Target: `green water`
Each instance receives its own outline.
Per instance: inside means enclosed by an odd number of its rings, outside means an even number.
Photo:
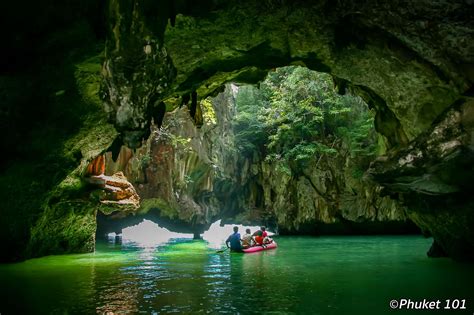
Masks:
[[[474,307],[473,290],[474,265],[457,263],[447,259],[428,259],[425,254],[432,240],[414,236],[378,237],[278,237],[278,249],[253,254],[217,253],[203,241],[178,240],[153,248],[142,248],[130,245],[98,244],[97,253],[46,257],[8,265],[0,265],[0,314],[101,314],[109,311],[120,314],[182,313],[279,314],[418,314],[425,312],[415,311],[390,310],[389,301],[393,299],[466,299],[467,310],[456,310],[452,314],[473,314]],[[433,314],[446,314],[442,309]]]

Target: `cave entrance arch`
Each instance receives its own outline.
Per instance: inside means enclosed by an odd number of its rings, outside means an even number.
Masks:
[[[106,45],[105,80],[105,102],[124,143],[131,147],[137,147],[143,138],[147,138],[150,123],[159,104],[179,104],[190,101],[195,120],[200,109],[194,107],[197,101],[215,93],[225,83],[233,80],[252,83],[260,80],[269,69],[292,64],[303,64],[312,69],[329,73],[338,81],[340,86],[349,85],[377,111],[376,130],[385,136],[390,147],[400,149],[403,154],[411,155],[403,150],[410,141],[420,138],[420,145],[433,124],[442,120],[441,115],[451,108],[461,116],[467,115],[466,99],[472,92],[472,55],[463,43],[469,42],[472,32],[456,31],[449,33],[429,31],[435,29],[451,29],[452,24],[471,29],[471,23],[462,6],[447,9],[448,14],[433,9],[433,22],[412,23],[425,20],[426,12],[423,5],[410,4],[400,6],[395,3],[366,3],[356,7],[343,2],[293,2],[251,1],[207,2],[198,9],[188,1],[160,3],[145,1],[143,6],[122,7],[120,1],[111,1],[109,7],[109,34]],[[464,242],[437,227],[447,221],[443,217],[451,217],[448,201],[442,210],[443,215],[425,215],[422,204],[416,204],[418,223],[445,240],[445,250]],[[472,235],[467,228],[461,238],[471,244],[461,248],[472,248]],[[460,197],[449,200],[464,200],[464,196],[470,194],[462,184],[455,188],[463,192]],[[442,174],[434,174],[435,179],[446,182]],[[427,202],[436,209],[438,203],[434,200]],[[469,202],[453,207],[465,209]],[[458,231],[456,222],[451,231]],[[433,36],[423,36],[428,30]],[[463,250],[452,249],[462,255]],[[470,125],[467,119],[463,126]]]
[[[97,224],[96,239],[107,239],[109,233],[121,234],[123,229],[130,227],[139,225],[146,220],[155,223],[160,227],[176,233],[191,235],[194,239],[199,239],[202,234],[210,227],[208,226],[196,226],[190,227],[178,222],[162,217],[158,209],[152,209],[144,215],[124,215],[119,212],[114,215],[106,215],[99,211],[97,215]]]
[[[303,135],[310,138],[292,139],[294,147],[303,140],[308,142],[310,151],[318,146],[337,151],[337,158],[316,150],[307,162],[309,171],[289,169],[290,175],[284,187],[273,183],[286,174],[271,171],[279,168],[280,164],[265,163],[264,143],[254,137],[264,137],[263,142],[268,142],[269,136],[264,132],[237,130],[234,125],[236,121],[248,129],[257,122],[242,122],[239,117],[262,116],[253,111],[270,101],[270,96],[261,104],[256,101],[264,97],[260,89],[248,85],[229,85],[215,97],[210,97],[198,102],[199,110],[193,113],[192,108],[177,107],[165,115],[160,129],[154,127],[150,137],[142,147],[135,150],[121,147],[119,153],[107,152],[105,156],[106,165],[104,169],[107,175],[123,171],[139,193],[143,207],[136,213],[118,211],[109,215],[98,214],[98,236],[112,232],[119,233],[125,227],[139,223],[144,219],[152,221],[174,232],[192,233],[197,237],[210,227],[211,222],[218,219],[232,222],[232,218],[276,228],[280,225],[280,231],[287,234],[350,234],[399,233],[416,231],[403,215],[393,215],[383,219],[385,209],[398,206],[387,198],[377,197],[375,186],[365,189],[362,185],[345,185],[344,168],[348,168],[351,152],[341,147],[351,147],[343,139],[348,133],[335,135],[338,128],[359,128],[356,121],[365,124],[369,118],[367,138],[362,146],[375,147],[377,140],[375,135],[372,116],[365,103],[351,94],[348,85],[339,86],[338,81],[325,74],[312,71],[305,67],[293,66],[274,69],[263,82],[269,88],[275,80],[292,96],[298,88],[311,87],[308,95],[302,93],[298,102],[293,104],[295,113],[301,112],[299,102],[328,92],[327,99],[316,99],[311,106],[322,110],[326,122],[321,124],[319,120],[309,121],[321,136]],[[331,97],[337,97],[344,105],[338,109],[342,114],[332,121],[331,106],[341,106],[336,103],[324,105]],[[246,99],[254,108],[247,114],[240,103],[245,91],[251,91],[253,99]],[[363,170],[353,168],[362,174],[369,166],[369,157],[359,158]],[[256,145],[252,152],[243,151],[239,146],[252,143]],[[378,200],[384,203],[376,210],[366,206],[375,204]],[[252,138],[242,137],[238,131],[249,132]],[[305,219],[300,216],[298,206],[307,212]],[[354,219],[346,213],[352,211],[360,217]],[[201,117],[199,126],[194,116],[198,112]],[[282,211],[288,211],[285,219],[276,220],[283,215]],[[359,196],[371,196],[362,202]],[[368,219],[375,218],[372,222],[361,222]],[[350,177],[353,182],[362,179]],[[319,173],[325,174],[319,177],[312,174]],[[306,192],[303,196],[298,190]],[[328,160],[338,161],[331,164]],[[333,204],[342,203],[341,207]],[[364,210],[350,208],[359,207]]]
[[[272,2],[207,2],[198,9],[186,0],[168,8],[168,4],[158,4],[145,1],[150,6],[123,7],[116,1],[111,1],[109,9],[110,30],[106,45],[107,57],[105,64],[105,99],[108,109],[113,113],[117,129],[122,132],[123,141],[130,147],[136,147],[147,134],[150,121],[162,101],[176,105],[190,101],[192,113],[197,101],[215,93],[228,81],[255,83],[262,79],[270,69],[295,64],[305,65],[312,70],[329,73],[343,85],[350,84],[378,111],[377,128],[393,146],[404,145],[425,130],[441,112],[449,106],[469,87],[459,75],[460,69],[450,65],[449,56],[434,52],[427,55],[423,47],[430,47],[429,52],[437,49],[415,34],[423,34],[423,29],[408,35],[393,26],[409,22],[404,8],[391,3],[388,8],[380,4],[365,4],[355,8],[342,3]],[[416,5],[409,11],[425,16]],[[154,9],[161,13],[153,16]]]

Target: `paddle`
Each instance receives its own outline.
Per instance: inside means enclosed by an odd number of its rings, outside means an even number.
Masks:
[[[229,247],[226,248],[221,250],[217,250],[216,253],[222,253],[230,248],[227,248]]]

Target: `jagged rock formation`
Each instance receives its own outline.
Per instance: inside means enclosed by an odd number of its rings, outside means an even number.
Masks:
[[[433,235],[437,243],[436,247],[441,247],[442,251],[453,257],[460,259],[474,259],[474,236],[472,228],[474,224],[474,203],[472,198],[474,191],[471,183],[474,170],[474,102],[471,97],[466,99],[444,113],[433,126],[404,149],[392,152],[374,163],[369,173],[386,187],[389,193],[395,194],[409,206],[408,216],[427,233]]]
[[[96,176],[101,175],[105,173],[105,159],[104,155],[99,155],[88,165],[85,174],[85,176]]]
[[[102,92],[102,96],[108,112],[118,131],[122,131],[123,139],[131,149],[140,146],[143,140],[148,138],[151,119],[155,114],[158,105],[156,96],[162,94],[174,77],[174,68],[171,63],[162,42],[162,35],[166,26],[170,10],[167,6],[172,2],[143,1],[127,2],[112,0],[108,2],[109,23],[108,27],[109,31],[106,44],[106,60],[103,66],[103,74],[104,80]]]
[[[407,220],[404,207],[388,197],[380,197],[381,186],[368,182],[361,178],[356,178],[344,164],[349,162],[342,158],[330,158],[321,163],[315,162],[308,166],[303,175],[295,176],[290,176],[271,163],[259,161],[244,164],[243,173],[247,175],[246,186],[250,193],[248,197],[241,193],[245,212],[236,217],[248,217],[259,221],[259,215],[270,221],[267,225],[276,225],[280,233],[291,234],[356,234],[413,232],[417,230]]]
[[[427,1],[415,4],[382,3],[374,4],[369,1],[357,4],[350,1],[335,4],[323,1],[314,3],[298,2],[279,5],[263,2],[244,1],[221,3],[209,8],[210,14],[204,12],[206,4],[200,12],[177,16],[175,26],[167,28],[164,37],[164,46],[177,72],[176,78],[171,84],[171,88],[155,94],[157,98],[173,101],[174,97],[187,95],[196,90],[200,98],[211,94],[228,81],[254,82],[263,78],[268,69],[293,63],[303,64],[314,70],[327,72],[362,89],[378,111],[378,130],[387,137],[392,145],[405,144],[431,125],[432,121],[470,87],[472,56],[472,49],[469,39],[472,35],[472,22],[465,14],[466,10],[460,5],[446,3],[439,6]],[[137,115],[146,115],[146,109],[137,104]],[[136,15],[137,23],[146,23],[142,16]],[[133,120],[134,115],[131,111],[128,120]]]
[[[266,162],[256,151],[253,158],[241,156],[234,138],[232,121],[235,114],[235,96],[236,86],[228,85],[226,90],[215,98],[201,102],[205,122],[198,130],[185,107],[166,114],[161,129],[155,129],[146,145],[134,153],[123,147],[115,163],[109,153],[106,160],[107,173],[124,171],[143,199],[137,215],[151,219],[185,232],[202,233],[214,220],[221,219],[225,221],[267,225],[285,233],[327,234],[370,233],[396,233],[413,231],[413,227],[407,220],[404,208],[388,197],[379,197],[381,187],[360,178],[354,178],[352,165],[354,160],[342,156],[320,159],[309,165],[304,174],[298,176],[290,175],[279,169],[275,163]],[[113,219],[102,218],[102,233],[118,231],[132,220],[121,216],[125,222],[117,222],[118,211]]]
[[[104,192],[103,196],[100,197],[100,203],[106,206],[100,208],[100,211],[106,214],[110,214],[120,208],[120,212],[133,211],[139,208],[140,199],[133,186],[121,172],[117,172],[111,176],[102,175],[96,175],[88,177],[87,180],[90,184],[100,187]]]
[[[137,213],[157,221],[162,225],[177,230],[189,233],[202,233],[216,220],[221,216],[228,204],[223,195],[226,191],[223,186],[224,182],[235,181],[237,170],[237,157],[232,149],[233,143],[231,120],[233,108],[231,104],[222,102],[215,110],[208,100],[200,104],[204,121],[201,128],[197,128],[186,107],[179,108],[165,115],[161,129],[154,127],[150,137],[144,146],[134,152],[123,146],[115,162],[109,152],[106,157],[106,174],[123,171],[135,187],[141,198],[141,206]],[[103,218],[104,230],[111,232],[119,229],[124,223],[116,222],[107,222],[107,218]]]

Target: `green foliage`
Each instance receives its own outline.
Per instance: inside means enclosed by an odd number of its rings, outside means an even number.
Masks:
[[[237,113],[234,124],[237,146],[241,153],[248,156],[256,152],[264,155],[267,161],[278,162],[279,167],[286,172],[290,169],[297,169],[303,167],[310,161],[318,159],[325,155],[348,154],[352,157],[375,155],[377,139],[373,124],[373,116],[361,99],[351,95],[340,95],[335,91],[333,81],[329,75],[312,71],[302,67],[285,67],[269,73],[266,79],[261,83],[259,88],[248,86],[240,87],[236,99]]]
[[[178,135],[173,134],[167,127],[161,127],[160,130],[160,138],[164,140],[169,142],[174,148],[189,149],[188,147],[191,140],[190,138],[185,138]]]
[[[152,158],[149,152],[145,154],[140,156],[138,162],[141,169],[145,170],[149,165],[152,159]]]
[[[241,86],[236,97],[236,104],[238,113],[235,117],[233,124],[236,140],[236,147],[244,155],[250,156],[266,143],[266,137],[264,129],[264,126],[258,117],[263,99],[260,91],[255,86]]]
[[[352,169],[352,174],[351,174],[354,179],[362,179],[362,178],[364,174],[364,170],[361,169],[357,167],[356,167]]]
[[[217,122],[215,111],[209,98],[202,100],[200,104],[202,109],[203,113],[204,122],[208,125],[215,125]]]
[[[185,184],[189,184],[194,182],[191,176],[186,174],[185,176],[184,174],[184,182]]]
[[[186,147],[189,143],[191,140],[190,138],[186,138],[176,135],[171,134],[170,137],[172,146],[177,147],[181,146]]]
[[[351,119],[348,119],[344,124],[340,124],[337,128],[337,133],[345,142],[347,144],[352,158],[359,156],[366,157],[375,155],[377,150],[377,143],[378,139],[377,134],[374,128],[374,123],[373,114],[367,110],[367,106],[360,98],[356,98],[352,96],[344,96],[343,100],[351,106]]]

